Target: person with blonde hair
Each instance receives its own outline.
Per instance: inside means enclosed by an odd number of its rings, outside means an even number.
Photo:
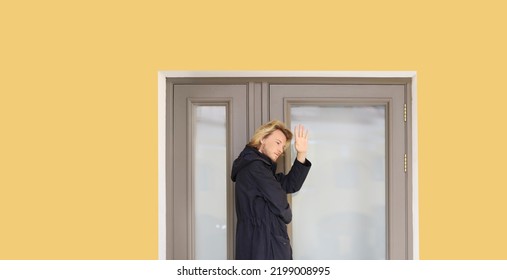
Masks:
[[[301,125],[295,126],[294,135],[282,122],[274,120],[259,127],[247,145],[234,162],[231,173],[231,178],[235,183],[235,194],[237,219],[236,238],[236,259],[292,259],[292,251],[286,225],[292,221],[292,212],[287,199],[287,194],[296,192],[300,190],[312,164],[306,159],[308,139],[308,131]],[[286,174],[276,172],[276,161],[290,144],[293,137],[295,141],[294,145],[297,155],[291,170]]]

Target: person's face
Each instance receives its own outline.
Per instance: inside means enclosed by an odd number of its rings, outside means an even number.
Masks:
[[[261,145],[259,149],[260,152],[266,155],[275,163],[279,156],[283,153],[285,144],[286,144],[286,140],[287,140],[284,134],[279,130],[276,130],[268,136],[261,140]]]

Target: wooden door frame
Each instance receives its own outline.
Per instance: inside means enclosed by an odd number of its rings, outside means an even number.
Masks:
[[[166,134],[167,130],[172,128],[167,126],[167,98],[166,79],[171,78],[273,78],[282,78],[286,77],[295,78],[410,78],[412,87],[410,90],[412,103],[407,105],[409,113],[409,118],[408,123],[410,127],[411,139],[410,151],[412,156],[409,160],[410,168],[412,171],[411,177],[412,193],[412,238],[413,242],[412,259],[419,259],[419,246],[418,191],[418,154],[417,99],[417,76],[415,71],[159,71],[158,76],[158,259],[166,259],[166,226],[167,228],[166,215],[167,208],[166,199],[166,164],[167,159],[166,150]]]

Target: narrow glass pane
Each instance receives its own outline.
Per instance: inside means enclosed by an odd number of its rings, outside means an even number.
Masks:
[[[226,158],[226,149],[227,145],[226,136],[226,106],[194,106],[194,125],[193,156],[194,170],[193,174],[194,192],[195,234],[195,259],[227,259],[226,227],[227,223],[226,214],[226,187],[227,183]]]
[[[386,259],[386,188],[385,167],[386,157],[385,106],[295,106],[291,108],[291,125],[302,124],[309,129],[309,151],[308,158],[313,165],[302,190],[292,196],[293,220],[293,247],[295,259]]]

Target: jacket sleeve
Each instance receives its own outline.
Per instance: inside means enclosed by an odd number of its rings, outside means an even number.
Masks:
[[[270,169],[261,161],[256,161],[251,163],[249,167],[249,171],[251,174],[253,182],[263,196],[266,201],[269,208],[272,213],[279,217],[287,224],[291,222],[292,218],[292,212],[288,203],[286,192],[282,189],[281,185],[272,174]]]
[[[283,190],[287,193],[294,193],[300,190],[309,172],[311,166],[311,162],[307,159],[306,159],[305,163],[301,163],[296,159],[288,174],[279,173],[275,175],[276,179],[281,185]]]

